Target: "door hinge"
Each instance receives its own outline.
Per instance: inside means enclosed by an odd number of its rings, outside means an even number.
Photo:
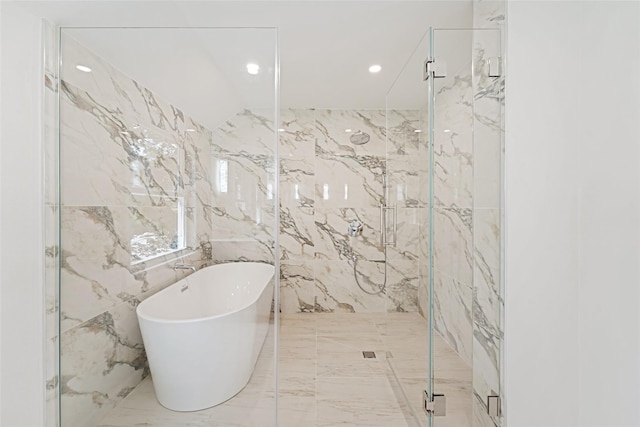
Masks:
[[[502,75],[502,66],[501,59],[502,58],[498,57],[487,58],[488,70],[488,77],[501,77]]]
[[[446,416],[446,398],[444,394],[433,394],[433,396],[430,396],[426,389],[423,393],[423,407],[427,415],[438,416]]]
[[[487,397],[487,406],[488,414],[491,416],[496,417],[500,417],[501,415],[501,400],[500,396],[494,395],[492,395]]]
[[[446,62],[441,61],[436,64],[435,58],[428,58],[424,61],[423,70],[423,80],[427,81],[431,75],[434,78],[445,78],[447,73],[446,72]]]

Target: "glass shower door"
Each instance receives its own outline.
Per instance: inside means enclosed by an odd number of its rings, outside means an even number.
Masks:
[[[430,163],[431,200],[430,235],[433,256],[430,272],[432,282],[433,380],[434,393],[446,394],[447,410],[445,417],[434,417],[434,426],[500,426],[501,420],[499,415],[500,377],[502,295],[500,274],[502,135],[502,91],[500,31],[495,29],[432,29],[430,55],[431,65],[429,141],[432,152]]]
[[[387,356],[400,392],[406,400],[409,426],[430,426],[431,421],[423,409],[423,391],[432,394],[432,335],[430,326],[432,313],[431,294],[429,275],[430,254],[429,241],[429,192],[428,101],[428,83],[423,78],[422,67],[428,52],[428,34],[421,39],[388,93],[386,99],[386,149],[385,204],[381,208],[381,217],[386,255],[388,287],[387,292],[386,335]]]
[[[416,48],[386,96],[387,135],[385,201],[381,214],[389,283],[387,291],[387,346],[390,365],[412,412],[416,425],[470,427],[500,426],[502,315],[503,308],[501,270],[503,105],[500,30],[430,29]],[[405,302],[400,313],[397,302],[408,297],[415,301],[413,314]],[[444,413],[439,413],[442,394],[446,403]],[[425,401],[437,401],[425,412]]]
[[[60,33],[59,150],[60,167],[59,374],[60,426],[207,425],[276,426],[275,334],[267,303],[255,323],[228,316],[217,316],[239,335],[253,339],[253,345],[230,351],[240,340],[227,341],[226,352],[236,362],[216,365],[241,379],[253,373],[243,390],[227,401],[224,397],[239,387],[233,380],[219,381],[211,362],[210,342],[225,342],[225,334],[203,338],[193,330],[180,329],[185,338],[199,336],[192,344],[173,345],[170,369],[163,370],[162,358],[153,359],[148,340],[144,343],[136,311],[137,305],[188,276],[190,282],[171,295],[177,306],[189,307],[189,295],[198,295],[198,270],[220,262],[251,261],[275,264],[276,210],[276,58],[277,36],[275,28],[62,28]],[[189,397],[205,396],[204,400],[187,402],[188,413],[174,398],[160,404],[154,391],[161,382],[155,373],[172,373],[174,378],[207,379],[188,383]],[[177,328],[201,325],[213,310],[202,297],[192,313],[181,312],[182,319],[160,319],[172,334]],[[257,73],[245,72],[244,58],[251,58],[260,69]]]

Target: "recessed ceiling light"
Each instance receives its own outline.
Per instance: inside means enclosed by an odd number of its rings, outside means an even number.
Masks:
[[[350,129],[345,129],[345,132],[349,133],[353,131]]]
[[[76,69],[77,69],[84,72],[88,73],[92,71],[90,67],[83,65],[76,65]]]
[[[279,132],[283,132],[286,130],[283,128],[279,128],[278,130]]]
[[[259,65],[258,65],[254,63],[249,63],[246,65],[247,71],[248,73],[252,75],[256,75],[259,73],[260,69]]]
[[[448,133],[452,131],[450,129],[446,129],[442,132]]]
[[[381,71],[382,67],[380,65],[376,64],[375,65],[371,65],[369,68],[369,72],[372,73],[377,73]]]
[[[187,132],[196,132],[196,130],[192,128],[189,128],[184,130]]]
[[[423,131],[419,129],[417,129],[413,131],[416,133],[420,133]]]

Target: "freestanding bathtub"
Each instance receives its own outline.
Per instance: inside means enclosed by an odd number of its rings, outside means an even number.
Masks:
[[[247,262],[238,262],[215,265],[198,271],[170,286],[140,303],[136,310],[157,398],[162,405],[174,411],[195,411],[217,405],[231,398],[244,388],[251,376],[268,330],[274,285],[273,281],[274,267],[268,264]]]

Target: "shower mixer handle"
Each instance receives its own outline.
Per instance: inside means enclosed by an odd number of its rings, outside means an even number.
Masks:
[[[348,235],[351,237],[357,237],[357,236],[362,234],[363,228],[363,224],[358,220],[354,220],[349,224],[348,229]]]

